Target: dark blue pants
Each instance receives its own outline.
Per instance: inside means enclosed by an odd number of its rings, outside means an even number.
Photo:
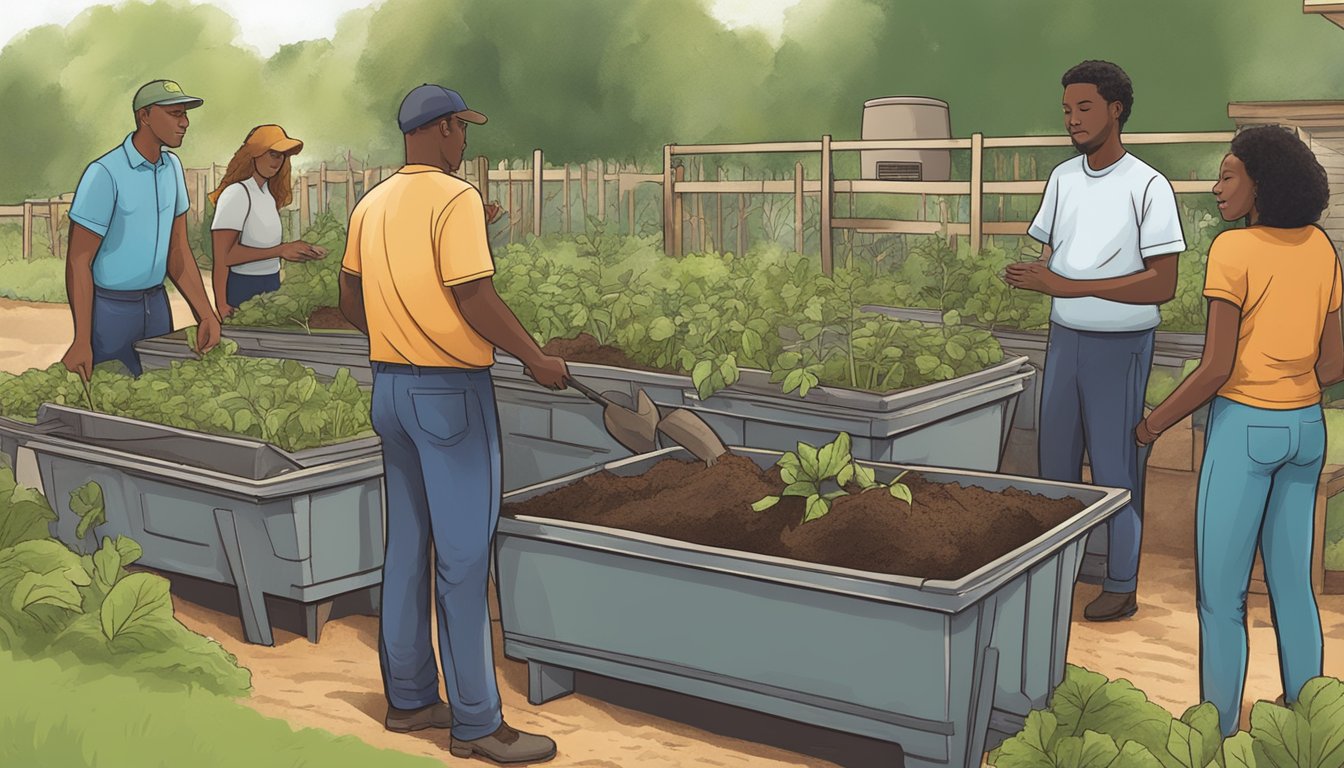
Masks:
[[[161,285],[149,289],[134,291],[115,291],[95,286],[93,304],[91,334],[93,361],[95,365],[110,360],[120,360],[133,376],[139,376],[143,370],[133,345],[138,341],[171,333],[173,329],[171,312],[165,288]]]
[[[1113,592],[1128,592],[1136,590],[1139,561],[1143,499],[1143,459],[1135,441],[1134,429],[1143,417],[1144,400],[1153,354],[1154,331],[1124,332],[1082,332],[1051,323],[1043,377],[1038,456],[1041,476],[1051,481],[1080,482],[1084,447],[1089,458],[1093,484],[1129,489],[1132,500],[1108,521],[1108,568],[1102,589]]]
[[[270,275],[250,275],[240,274],[230,271],[226,281],[226,302],[231,306],[236,308],[244,302],[260,294],[277,290],[280,286],[280,277],[278,272]]]
[[[452,735],[468,741],[494,733],[503,720],[495,673],[487,599],[489,564],[502,493],[500,432],[490,370],[428,369],[374,362],[372,423],[382,440],[386,495],[386,543],[380,623],[380,659],[387,701],[399,709],[421,708],[438,700],[438,670],[431,645],[430,576],[435,576],[440,661],[453,718]]]

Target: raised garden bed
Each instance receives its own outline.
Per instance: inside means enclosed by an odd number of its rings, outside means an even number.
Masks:
[[[907,766],[978,765],[982,751],[1018,731],[1030,709],[1043,707],[1063,675],[1074,584],[1086,534],[1125,504],[1127,492],[974,472],[917,468],[905,477],[916,508],[865,509],[870,494],[838,501],[825,518],[797,526],[802,508],[781,503],[764,512],[718,510],[735,487],[741,501],[781,487],[742,462],[725,458],[712,470],[661,462],[688,457],[682,449],[667,449],[602,467],[622,480],[589,471],[507,494],[495,544],[506,655],[529,664],[529,699],[538,704],[573,691],[575,670],[623,679],[901,744]],[[981,542],[980,562],[955,562],[957,545],[975,538],[912,519],[906,531],[925,526],[936,543],[917,568],[886,561],[899,575],[879,572],[874,564],[887,555],[876,534],[895,540],[887,515],[919,516],[923,501],[938,493],[935,484],[954,484],[953,497],[1004,500],[1027,492],[1073,505],[1073,511],[1002,511],[1012,529],[1035,529],[1013,541]],[[604,487],[618,499],[603,516],[602,507],[572,488],[586,482]],[[765,471],[781,457],[775,452],[734,447],[731,452]],[[878,483],[890,483],[908,467],[860,461]],[[971,508],[959,513],[962,521],[990,531],[992,510]],[[729,548],[744,538],[758,542],[761,553]],[[839,555],[852,567],[804,561]],[[932,578],[916,572],[924,568],[952,578]],[[621,529],[642,526],[653,534]]]
[[[1158,331],[1155,338],[1153,364],[1154,369],[1179,374],[1190,360],[1198,360],[1203,354],[1204,334]],[[1027,330],[995,328],[990,331],[1002,347],[1006,356],[1025,356],[1038,371],[1043,371],[1048,337],[1048,329]],[[862,310],[883,314],[897,319],[917,321],[933,325],[942,322],[942,313],[935,309],[866,305]],[[1024,397],[1025,408],[1019,408],[1013,428],[1036,431],[1039,416],[1040,398],[1039,387],[1034,385]]]
[[[700,414],[728,443],[775,450],[791,449],[798,441],[815,441],[844,430],[854,435],[854,455],[860,458],[992,471],[999,467],[1018,399],[1034,378],[1034,370],[1019,357],[956,378],[888,394],[880,394],[820,386],[803,396],[782,393],[766,371],[743,370],[735,383],[702,400],[691,376],[586,363],[571,364],[570,372],[600,391],[613,391],[633,402],[634,393],[642,387],[660,408],[688,408]],[[604,430],[600,408],[574,391],[551,392],[535,385],[515,358],[499,352],[493,372],[504,440],[506,490],[519,488],[629,455]],[[227,337],[238,344],[239,355],[292,358],[327,376],[347,367],[360,383],[371,383],[367,339],[359,334],[228,328]],[[136,344],[145,367],[163,366],[191,356],[181,332]],[[611,356],[610,350],[596,350],[594,355]]]
[[[144,566],[237,586],[244,632],[249,643],[274,644],[264,599],[267,595],[302,602],[308,617],[309,640],[316,643],[332,599],[341,594],[379,587],[383,553],[382,464],[376,437],[289,453],[259,441],[217,436],[49,404],[39,412],[40,434],[32,435],[26,445],[36,456],[44,488],[58,514],[57,537],[73,547],[90,553],[101,536],[127,535],[142,544]],[[104,512],[92,521],[71,495],[92,481],[97,485]]]

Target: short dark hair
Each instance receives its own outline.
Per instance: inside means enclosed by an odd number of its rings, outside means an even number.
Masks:
[[[1109,103],[1119,101],[1122,105],[1122,112],[1118,119],[1122,129],[1130,116],[1134,99],[1132,83],[1125,71],[1114,63],[1098,60],[1087,60],[1073,67],[1064,74],[1061,80],[1062,86],[1066,87],[1073,84],[1091,84],[1097,87],[1099,94]]]
[[[1275,125],[1265,125],[1246,129],[1238,133],[1231,142],[1231,152],[1245,165],[1247,173],[1256,186],[1256,206],[1259,213],[1259,223],[1269,227],[1294,228],[1307,226],[1317,222],[1329,203],[1330,192],[1326,171],[1311,151],[1292,130]]]

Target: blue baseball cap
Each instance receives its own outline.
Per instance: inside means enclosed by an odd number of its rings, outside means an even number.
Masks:
[[[481,113],[468,109],[461,95],[455,91],[436,84],[423,84],[410,91],[401,104],[398,116],[398,123],[403,133],[407,133],[449,114],[454,114],[462,120],[476,124],[484,124],[488,119]]]

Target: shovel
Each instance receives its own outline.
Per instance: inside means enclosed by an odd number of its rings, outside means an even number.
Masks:
[[[686,408],[677,408],[657,423],[657,430],[670,439],[685,448],[708,466],[714,465],[719,457],[726,453],[727,449],[712,428],[696,414]]]
[[[633,453],[640,454],[651,452],[657,448],[656,436],[659,420],[658,409],[642,389],[638,392],[635,409],[626,407],[597,392],[571,376],[568,380],[568,385],[604,407],[603,420],[607,431],[616,441]]]

